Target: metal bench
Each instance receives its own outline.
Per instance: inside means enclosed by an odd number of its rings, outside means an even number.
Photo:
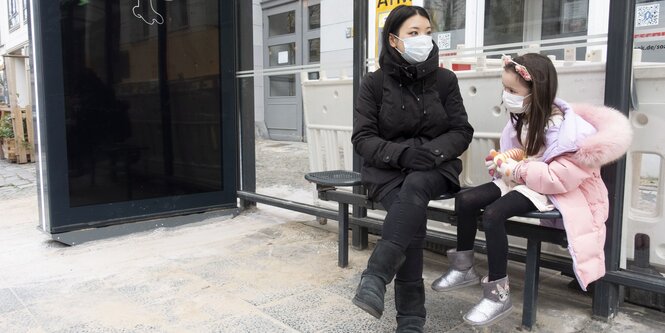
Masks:
[[[371,200],[364,194],[345,191],[338,191],[337,187],[351,187],[362,186],[360,173],[344,170],[333,170],[305,174],[305,179],[316,184],[319,200],[338,202],[338,227],[339,231],[338,254],[338,267],[346,267],[348,263],[348,232],[351,222],[356,228],[354,234],[354,243],[358,242],[363,249],[367,243],[368,227],[380,229],[383,221],[367,217],[366,210],[380,208],[380,204]],[[506,224],[506,230],[509,235],[520,237],[527,239],[527,248],[524,256],[525,268],[522,326],[530,331],[536,320],[539,272],[541,264],[541,243],[546,242],[568,247],[565,230],[510,220]],[[456,226],[457,221],[454,212],[438,208],[428,207],[427,215],[429,219],[449,223]],[[559,211],[555,210],[548,212],[540,212],[536,211],[518,216],[523,217],[541,219],[561,219]],[[427,241],[443,243],[450,238],[443,233],[427,229]],[[562,266],[561,262],[551,261],[549,267],[572,274],[572,262]],[[349,204],[361,208],[361,216],[349,216]],[[446,194],[434,200],[443,200],[453,198],[455,194]],[[482,230],[482,224],[479,222],[479,229]]]

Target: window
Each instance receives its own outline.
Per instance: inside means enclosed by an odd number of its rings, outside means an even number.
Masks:
[[[465,22],[466,0],[425,0],[423,7],[429,12],[432,23],[432,28],[433,32],[441,32],[464,29],[465,27]]]
[[[465,38],[466,0],[425,0],[423,6],[430,14],[432,24],[433,38],[440,50],[455,49],[460,44],[464,44]]]
[[[217,12],[222,2],[215,0],[197,0],[194,7],[193,2],[180,0],[161,4],[159,8],[153,8],[148,1],[140,1],[141,7],[133,11],[136,1],[91,1],[84,7],[77,1],[60,1],[63,74],[63,95],[65,110],[67,146],[69,205],[74,207],[204,193],[223,190],[221,148],[223,144],[221,129],[222,99],[220,92],[220,28],[203,20],[206,11]],[[189,26],[172,33],[164,32],[171,26],[188,24],[184,13],[190,14]],[[112,15],[101,15],[106,5]]]
[[[5,74],[5,70],[1,71],[0,72],[0,104],[8,104],[9,102],[9,95],[8,86]]]
[[[514,43],[523,41],[524,29],[524,0],[487,0],[485,4],[484,45],[488,46],[492,45]]]
[[[309,28],[310,30],[319,29],[320,27],[320,4],[315,5],[309,6],[309,18],[308,16]]]
[[[634,168],[632,179],[628,182],[634,186],[631,190],[631,213],[643,217],[658,217],[660,213],[659,202],[662,202],[660,187],[661,188],[660,177],[662,166],[662,158],[658,155],[653,153],[639,152],[632,153],[632,161]],[[638,121],[643,122],[645,114],[637,112],[636,117]]]
[[[171,31],[179,30],[188,26],[189,22],[188,17],[189,19],[188,12],[189,7],[186,0],[181,0],[175,1],[166,2],[167,6],[167,12],[168,16],[167,18],[168,30]]]
[[[589,0],[554,0],[552,1],[543,1],[541,37],[543,40],[567,37],[582,36],[586,35],[588,30]],[[549,50],[541,53],[548,55],[554,55],[559,59],[563,59],[564,55],[564,50]],[[577,47],[576,60],[584,60],[586,55],[586,47]]]
[[[275,97],[281,97],[296,96],[296,78],[294,74],[289,75],[284,75],[270,76],[270,96]]]
[[[320,62],[320,38],[316,38],[314,39],[310,39],[309,42],[309,62],[311,63],[315,63]]]
[[[29,5],[28,0],[22,0],[23,6],[23,18],[24,22],[27,22],[28,20],[28,7]]]
[[[281,14],[272,15],[268,17],[269,32],[269,36],[275,36],[288,34],[295,33],[295,11],[288,11],[290,12],[279,13]]]
[[[270,66],[294,65],[296,63],[295,54],[296,49],[295,47],[295,43],[290,43],[286,44],[281,44],[277,45],[269,46],[269,52]]]
[[[542,21],[542,39],[558,38],[572,36],[585,35],[587,31],[588,7],[589,7],[588,0],[556,0],[543,2]]]
[[[18,28],[19,26],[19,19],[17,1],[15,0],[8,0],[8,16],[9,30],[11,31]]]

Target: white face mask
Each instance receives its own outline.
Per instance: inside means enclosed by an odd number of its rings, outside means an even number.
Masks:
[[[507,110],[511,113],[520,114],[525,112],[526,108],[523,103],[524,103],[524,99],[530,95],[523,96],[512,94],[504,90],[502,95],[503,103]]]
[[[430,53],[433,48],[432,37],[429,35],[421,35],[404,39],[401,39],[395,35],[392,36],[403,42],[405,51],[401,52],[396,46],[395,48],[402,56],[405,60],[411,64],[416,64],[425,61],[428,57]]]

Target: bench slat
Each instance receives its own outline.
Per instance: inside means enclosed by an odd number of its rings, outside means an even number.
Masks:
[[[360,173],[344,170],[332,170],[328,171],[324,171],[307,173],[305,176],[305,179],[311,182],[315,183],[319,185],[330,186],[357,186],[361,185],[361,178]]]

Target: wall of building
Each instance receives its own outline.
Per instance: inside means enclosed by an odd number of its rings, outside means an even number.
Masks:
[[[4,0],[0,2],[0,46],[0,53],[3,54],[11,53],[16,51],[27,45],[29,41],[28,24],[23,18],[23,1],[17,0],[17,4],[19,7],[19,27],[9,32],[8,17],[8,0]]]
[[[254,48],[253,57],[254,69],[255,73],[260,73],[263,69],[263,57],[264,53],[263,46],[263,15],[261,7],[261,0],[253,0],[253,42]],[[268,138],[268,131],[265,122],[264,78],[261,74],[254,77],[254,99],[256,135],[259,137]]]
[[[325,72],[328,77],[338,77],[344,73],[347,77],[352,77],[353,49],[353,0],[321,0],[321,70]]]
[[[0,56],[11,54],[25,55],[27,53],[24,49],[29,46],[28,22],[24,20],[23,1],[17,0],[18,10],[18,26],[10,31],[9,27],[8,4],[8,0],[0,1]],[[28,92],[29,87],[26,78],[26,71],[30,69],[25,65],[22,60],[17,58],[15,71],[16,75],[14,79],[16,83],[16,87],[19,97],[19,106],[24,106],[31,103],[27,100],[29,95]],[[4,59],[0,58],[0,64],[3,69],[5,64]],[[9,96],[0,96],[0,101],[5,101]],[[0,77],[7,80],[6,71]],[[6,82],[2,83],[7,87]],[[2,93],[5,94],[4,90]]]

